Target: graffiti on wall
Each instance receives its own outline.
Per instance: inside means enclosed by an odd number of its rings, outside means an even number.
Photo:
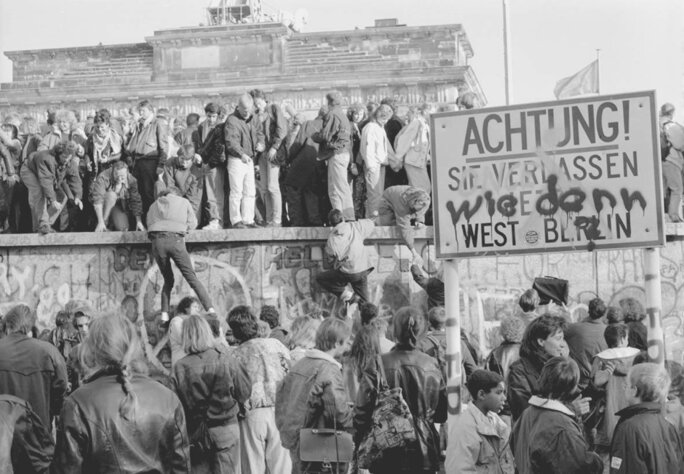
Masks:
[[[149,248],[143,245],[123,245],[98,248],[89,247],[6,250],[0,254],[0,313],[17,303],[24,302],[37,310],[39,328],[52,327],[56,313],[71,299],[87,300],[98,312],[121,312],[133,320],[143,317],[153,335],[159,308],[162,280],[149,254]],[[515,311],[518,297],[537,276],[557,276],[570,280],[569,308],[573,321],[585,317],[588,300],[598,295],[614,306],[623,298],[632,296],[644,302],[642,251],[635,249],[622,251],[567,253],[462,260],[458,264],[462,296],[462,328],[487,351],[498,343],[498,325],[501,319]],[[289,326],[294,318],[318,308],[329,315],[345,311],[340,302],[317,285],[316,276],[327,268],[323,242],[297,242],[282,244],[240,245],[228,243],[196,244],[189,246],[198,277],[207,286],[217,311],[221,317],[237,304],[274,305],[280,310],[283,326]],[[369,277],[371,300],[380,307],[381,314],[391,314],[404,305],[426,306],[425,294],[411,279],[409,254],[405,247],[387,243],[377,243],[368,247],[369,266],[376,267]],[[682,362],[684,358],[684,243],[674,242],[661,250],[661,268],[663,329],[668,357]],[[424,244],[419,249],[424,260],[423,270],[433,276],[439,275],[439,267],[434,260],[434,246]],[[178,271],[170,303],[175,304],[184,296],[193,293]]]

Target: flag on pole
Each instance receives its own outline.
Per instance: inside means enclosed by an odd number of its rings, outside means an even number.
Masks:
[[[581,70],[573,75],[562,79],[558,81],[554,89],[554,93],[557,99],[567,98],[569,97],[599,92],[598,87],[599,80],[598,73],[598,59],[597,59]]]

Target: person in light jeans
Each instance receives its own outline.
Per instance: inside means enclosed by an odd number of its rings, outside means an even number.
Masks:
[[[332,208],[341,210],[347,220],[355,220],[354,206],[351,187],[348,180],[348,168],[350,161],[351,133],[351,126],[347,117],[341,108],[342,96],[339,91],[332,91],[326,95],[329,110],[324,119],[321,131],[316,133],[312,137],[313,141],[319,144],[318,160],[327,160],[328,192]]]
[[[235,228],[253,227],[255,218],[255,201],[256,191],[255,182],[254,157],[264,150],[264,138],[259,119],[252,113],[254,105],[252,97],[247,93],[241,96],[234,113],[230,115],[226,121],[225,129],[226,151],[228,158],[228,173],[230,190],[229,197],[229,208],[231,224]]]
[[[263,131],[265,142],[264,152],[260,154],[258,162],[260,171],[260,178],[258,184],[258,188],[266,209],[265,222],[268,227],[279,227],[282,223],[282,197],[279,182],[281,164],[285,162],[287,153],[286,139],[288,134],[288,123],[281,109],[277,104],[267,101],[265,94],[259,89],[250,90],[257,111],[257,115]]]
[[[380,105],[373,114],[372,120],[363,128],[360,147],[360,152],[364,160],[366,191],[365,215],[371,219],[378,211],[379,206],[385,187],[385,175],[390,156],[395,154],[388,139],[384,126],[393,114],[392,109],[387,105]]]
[[[233,360],[244,367],[250,378],[252,386],[251,395],[247,403],[244,418],[240,420],[241,456],[242,474],[280,473],[287,474],[292,472],[292,465],[288,450],[283,447],[275,419],[276,389],[281,383],[290,369],[291,358],[288,349],[279,341],[273,338],[258,337],[258,318],[249,306],[237,306],[228,313],[227,321],[235,338],[241,343],[230,352]]]

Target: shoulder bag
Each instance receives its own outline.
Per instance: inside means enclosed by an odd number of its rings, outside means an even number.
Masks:
[[[329,469],[332,469],[332,464],[335,462],[338,472],[340,463],[348,463],[352,461],[354,450],[352,435],[345,431],[338,431],[336,424],[337,410],[334,394],[333,396],[333,405],[334,409],[333,422],[333,428],[301,428],[299,434],[299,453],[301,462],[312,462],[321,463]]]

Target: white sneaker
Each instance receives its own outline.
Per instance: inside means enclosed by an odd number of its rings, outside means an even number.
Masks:
[[[203,227],[202,230],[221,230],[222,228],[218,219],[214,219],[210,221],[210,223]]]

